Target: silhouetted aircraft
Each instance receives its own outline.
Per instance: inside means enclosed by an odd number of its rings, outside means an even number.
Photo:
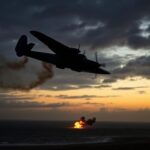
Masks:
[[[96,62],[91,60],[87,59],[85,55],[80,53],[80,50],[75,48],[71,48],[47,36],[42,33],[35,31],[31,31],[30,33],[46,45],[56,54],[48,53],[46,53],[34,51],[31,51],[34,45],[34,43],[30,43],[28,44],[26,35],[22,35],[18,41],[18,42],[15,49],[16,51],[17,56],[21,57],[23,55],[37,59],[42,61],[56,65],[57,68],[62,68],[60,69],[69,68],[72,70],[80,72],[86,72],[98,74],[110,74],[109,72],[101,68],[99,68],[103,66],[103,64],[99,64],[98,61],[97,54],[96,57]]]

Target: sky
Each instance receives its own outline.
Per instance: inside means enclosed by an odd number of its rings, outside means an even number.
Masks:
[[[1,5],[0,8],[0,120],[73,120],[77,119],[81,116],[91,117],[95,117],[100,121],[122,121],[145,122],[150,122],[150,55],[149,51],[150,45],[150,0],[70,0],[12,0],[0,0]],[[81,53],[85,52],[87,58],[93,60],[96,52],[98,53],[98,62],[106,64],[106,70],[110,71],[111,75],[97,75],[96,79],[94,74],[87,73],[80,73],[65,69],[61,70],[51,64],[47,64],[31,58],[22,57],[18,58],[15,53],[15,48],[18,38],[24,34],[28,36],[29,41],[36,44],[32,50],[53,53],[45,45],[32,36],[28,31],[36,30],[44,33],[70,47],[78,48],[80,44]]]

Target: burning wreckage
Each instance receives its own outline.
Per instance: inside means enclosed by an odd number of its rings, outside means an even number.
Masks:
[[[72,128],[80,129],[84,128],[88,126],[91,126],[96,122],[96,118],[94,117],[90,119],[86,120],[84,116],[83,117],[82,116],[78,122],[77,120],[74,124],[74,127]]]

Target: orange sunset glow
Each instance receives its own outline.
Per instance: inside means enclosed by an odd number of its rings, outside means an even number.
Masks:
[[[63,115],[62,118],[66,119],[64,118],[70,119],[65,114],[69,112],[70,112],[75,119],[78,115],[88,114],[87,115],[93,114],[99,116],[98,119],[102,119],[101,113],[102,114],[116,114],[122,112],[120,113],[125,113],[129,112],[132,113],[137,112],[139,113],[147,110],[150,109],[150,100],[149,102],[150,96],[149,90],[150,80],[141,79],[140,80],[131,82],[128,80],[121,80],[116,83],[112,83],[112,87],[100,88],[102,89],[94,88],[89,88],[74,90],[69,90],[69,94],[68,95],[68,91],[59,91],[59,95],[54,91],[36,89],[26,92],[27,91],[18,91],[10,92],[11,97],[15,97],[22,98],[26,97],[27,92],[28,93],[28,96],[32,102],[33,103],[39,103],[39,105],[43,105],[38,108],[35,107],[31,108],[27,108],[30,112],[32,108],[32,112],[40,111],[42,116],[42,111],[45,115],[46,112],[57,111]],[[136,88],[132,90],[120,89],[122,90],[117,90],[118,87],[124,87],[122,86],[129,87],[138,87],[136,90]],[[83,128],[83,127],[79,122],[75,122],[74,128]],[[108,119],[106,116],[106,120],[109,120],[109,116]],[[22,111],[19,109],[18,107],[18,111]],[[145,91],[143,92],[139,93],[141,92],[139,91]],[[90,95],[94,95],[95,96],[90,96]],[[119,118],[119,120],[121,119],[123,118]],[[143,85],[144,82],[144,87]]]
[[[130,149],[141,150],[150,150],[150,0],[0,0],[1,4],[0,15],[0,106],[0,149],[9,150],[19,149],[22,150],[30,150],[34,149],[41,150],[47,149],[51,150],[55,149],[68,150],[82,149],[89,150],[110,150],[115,149],[126,150]]]
[[[27,2],[27,6],[17,0],[11,2],[10,8],[7,7],[7,2],[3,2],[6,6],[1,11],[3,17],[0,29],[1,33],[0,54],[0,120],[75,120],[80,116],[95,117],[100,121],[122,121],[145,122],[150,122],[150,85],[150,55],[149,51],[150,45],[150,25],[148,1],[143,1],[135,0],[135,2],[129,2],[119,1],[115,2],[102,0],[90,1],[79,0],[71,2],[62,1],[60,2],[55,1]]]
[[[139,109],[150,108],[150,100],[149,102],[150,96],[149,89],[150,81],[146,80],[142,80],[138,81],[131,84],[129,80],[122,81],[116,82],[118,83],[113,84],[114,89],[121,86],[135,87],[141,87],[141,88],[140,88],[133,90],[114,90],[111,88],[96,89],[92,88],[83,89],[75,90],[69,90],[69,97],[70,98],[65,98],[57,97],[57,92],[45,90],[33,90],[29,92],[28,93],[29,96],[33,97],[32,100],[35,101],[44,103],[48,104],[49,103],[66,102],[69,102],[73,105],[71,105],[66,108],[73,111],[73,109],[83,110],[87,111],[85,110],[91,107],[92,111],[97,109],[100,108],[100,105],[102,103],[108,108],[113,109],[118,108],[122,108],[134,110]],[[17,97],[22,97],[26,96],[26,92],[21,92],[17,91],[19,92],[10,93],[11,95],[15,94],[13,95]],[[95,95],[94,99],[93,97],[89,99],[84,98],[80,98],[80,96],[85,95],[87,95],[87,91],[93,95]],[[59,95],[67,95],[68,91],[59,91]],[[139,91],[141,91],[144,90],[145,92],[144,94],[140,94]],[[73,98],[74,96],[78,97],[74,100]],[[145,82],[144,87],[142,87],[140,86],[142,86]],[[100,104],[99,105],[95,105],[98,104]]]

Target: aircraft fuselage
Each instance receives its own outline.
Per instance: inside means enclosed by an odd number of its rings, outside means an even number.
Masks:
[[[88,69],[97,67],[98,69],[99,65],[97,62],[95,62],[90,60],[86,60],[88,59],[83,55],[82,54],[74,55],[69,55],[69,58],[68,55],[59,55],[47,53],[33,51],[29,51],[29,52],[25,54],[26,56],[36,59],[49,63],[56,65],[56,67],[63,69],[65,68],[69,68],[76,71],[80,71],[79,72],[84,70],[85,72],[86,70],[85,66],[88,64]]]
[[[110,74],[110,73],[102,68],[101,69],[102,64],[99,64],[97,60],[97,54],[96,57],[96,62],[88,59],[86,57],[84,54],[80,54],[80,50],[75,48],[71,48],[41,33],[37,31],[31,31],[32,36],[33,35],[46,45],[47,45],[49,49],[51,49],[54,53],[55,54],[50,53],[46,53],[42,52],[32,51],[32,49],[35,44],[33,43],[28,43],[26,35],[22,35],[19,39],[16,46],[15,50],[18,57],[25,56],[40,60],[44,62],[50,63],[56,65],[57,68],[62,68],[60,69],[69,68],[75,71],[82,72],[80,71],[86,72],[100,74]]]

